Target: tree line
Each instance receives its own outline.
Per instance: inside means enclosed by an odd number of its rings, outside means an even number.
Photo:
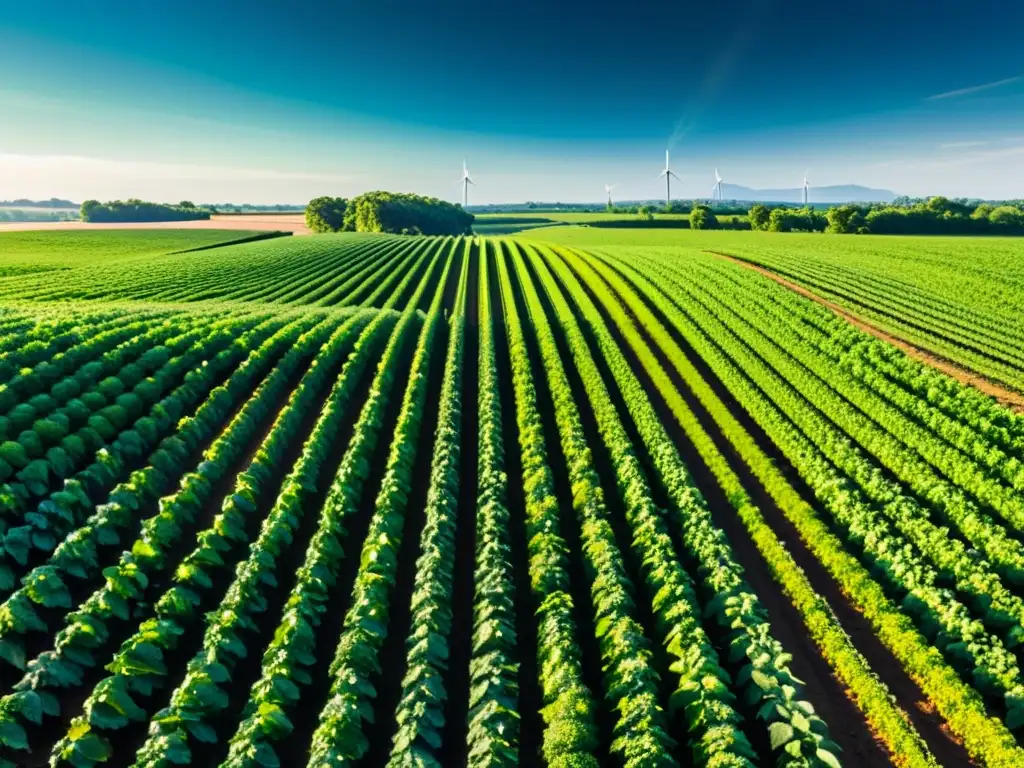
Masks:
[[[83,222],[104,223],[115,222],[119,223],[171,221],[205,220],[210,218],[211,211],[196,206],[188,201],[183,201],[177,205],[149,202],[132,198],[126,201],[114,201],[103,203],[96,200],[86,200],[80,208],[80,217]]]
[[[305,212],[307,226],[314,232],[334,232],[343,231],[433,235],[459,235],[471,233],[474,216],[458,205],[435,198],[406,193],[374,191],[349,199],[324,196],[311,200]]]
[[[848,204],[833,206],[824,211],[808,207],[798,208],[779,207],[771,209],[761,204],[754,205],[747,214],[753,230],[787,232],[791,231],[822,232],[841,234],[965,235],[1024,235],[1024,201],[1008,201],[1000,204],[988,203],[978,204],[937,196],[922,200],[900,199],[891,204]]]

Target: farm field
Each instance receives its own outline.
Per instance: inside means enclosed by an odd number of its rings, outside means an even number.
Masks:
[[[569,227],[559,231],[547,230],[532,234],[547,241],[587,247],[649,247],[676,249],[695,249],[739,259],[798,285],[856,315],[882,331],[991,380],[1024,391],[1024,355],[1021,351],[1024,333],[1024,249],[1019,238],[997,238],[861,236],[849,237],[786,233],[759,233],[754,237],[742,232],[591,231],[585,228]]]
[[[169,230],[147,231],[137,230],[59,231],[28,231],[2,234],[0,244],[0,277],[74,268],[139,256],[158,256],[221,245],[262,235],[255,231],[207,230]]]
[[[350,234],[276,239],[181,253],[155,233],[150,252],[126,239],[93,259],[70,240],[40,254],[27,244],[16,260],[62,271],[0,276],[0,765],[473,766],[1022,766],[1024,691],[1019,655],[1024,632],[1024,417],[853,326],[829,310],[720,253],[775,270],[838,301],[856,286],[896,273],[922,315],[932,300],[966,308],[946,329],[1008,353],[1018,325],[997,307],[1013,297],[1014,249],[1005,241],[807,237],[559,226],[514,237],[410,237]],[[967,262],[975,304],[932,276]]]
[[[283,231],[298,235],[310,234],[310,230],[306,227],[304,214],[257,214],[215,214],[208,220],[149,222],[133,223],[99,223],[78,221],[50,222],[0,222],[0,234],[19,231],[65,231],[82,232],[89,231],[130,230],[153,231],[180,230],[197,231],[210,230],[271,231]]]

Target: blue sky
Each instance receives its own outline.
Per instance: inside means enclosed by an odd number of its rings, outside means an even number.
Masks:
[[[916,195],[1024,196],[1024,72],[1019,41],[1024,5],[1004,1],[866,0],[852,7],[798,0],[737,0],[729,4],[662,2],[519,2],[512,4],[383,0],[372,2],[138,2],[53,0],[5,7],[0,27],[0,198],[53,196],[252,202],[302,202],[317,194],[351,194],[374,188],[402,189],[456,199],[463,155],[477,182],[471,201],[601,200],[605,183],[615,183],[619,198],[658,197],[664,149],[671,145],[681,196],[708,195],[716,166],[727,181],[757,187],[799,186],[806,168],[812,184],[859,183]]]

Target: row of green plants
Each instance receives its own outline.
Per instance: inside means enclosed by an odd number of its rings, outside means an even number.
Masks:
[[[508,768],[519,764],[519,736],[521,724],[519,694],[519,653],[517,648],[516,591],[526,589],[526,585],[515,585],[511,527],[513,520],[509,507],[507,469],[503,434],[509,414],[502,411],[495,333],[495,318],[490,296],[490,254],[494,251],[494,244],[481,238],[478,260],[479,269],[478,320],[479,336],[478,359],[478,456],[476,482],[475,552],[472,644],[469,662],[469,690],[466,745],[467,762],[489,768]]]
[[[114,350],[123,355],[138,350],[137,354],[146,350],[147,344],[169,334],[171,326],[166,321],[162,323],[149,316],[133,322],[119,325],[101,331],[75,345],[60,352],[30,368],[23,368],[0,386],[0,414],[15,421],[11,426],[0,421],[0,433],[4,438],[74,397],[117,368],[110,364],[110,353]],[[18,419],[11,413],[15,409],[28,409],[32,412]],[[36,407],[30,399],[41,395],[51,400],[41,400],[41,407]]]
[[[412,595],[410,599],[411,625],[406,641],[405,671],[399,701],[394,713],[395,726],[389,763],[394,768],[407,765],[443,766],[443,756],[439,753],[445,721],[446,685],[453,617],[454,576],[460,484],[469,480],[460,478],[462,413],[464,401],[466,310],[470,261],[473,255],[473,244],[468,239],[464,245],[459,285],[450,322],[429,482]],[[358,738],[367,739],[360,729]]]
[[[641,563],[644,592],[655,617],[657,637],[672,661],[668,671],[677,676],[669,702],[670,714],[686,733],[695,765],[753,766],[757,756],[742,729],[742,718],[736,709],[732,681],[702,623],[702,610],[694,583],[682,564],[668,530],[667,514],[653,501],[652,490],[573,311],[549,268],[565,282],[570,280],[553,251],[532,256],[532,262],[561,327],[616,473],[616,488],[632,534],[631,545],[635,560]],[[601,319],[591,304],[580,315],[600,334]],[[578,305],[588,302],[585,297],[571,296]],[[608,361],[603,350],[609,364],[615,368],[621,360]]]
[[[324,609],[324,594],[330,589],[341,552],[337,528],[338,516],[326,510],[345,503],[346,483],[365,479],[388,393],[384,385],[395,380],[394,359],[420,318],[410,309],[395,326],[394,316],[386,311],[375,316],[350,357],[335,388],[305,448],[303,456],[284,485],[277,503],[266,520],[247,560],[236,569],[236,579],[208,623],[201,650],[188,665],[184,682],[172,693],[170,706],[153,715],[149,737],[137,756],[136,766],[162,766],[191,759],[191,743],[219,741],[220,735],[208,724],[216,712],[228,704],[224,685],[241,658],[247,655],[245,642],[260,638],[257,614],[267,611],[263,585],[279,586],[273,569],[284,550],[291,543],[300,519],[294,504],[305,502],[318,485],[318,475],[354,387],[371,354],[387,334],[390,339],[339,469],[328,490],[318,524],[285,608],[285,615],[263,655],[259,679],[253,686],[241,722],[232,739],[228,759],[240,762],[279,760],[272,744],[292,730],[285,709],[295,703],[299,686],[312,682],[304,668],[315,662],[315,628]],[[409,304],[414,308],[430,279],[430,269],[421,278]],[[411,270],[397,289],[401,293],[414,276]]]
[[[612,271],[603,272],[616,285],[616,290],[652,335],[734,448],[800,533],[802,540],[836,580],[853,603],[871,622],[879,637],[901,662],[909,675],[916,681],[972,755],[989,765],[1010,766],[1017,764],[1024,755],[1009,731],[1001,722],[988,716],[985,705],[977,691],[962,681],[937,648],[917,630],[910,618],[893,603],[860,563],[820,519],[817,514],[793,489],[779,470],[696,370],[644,301],[651,301],[669,319],[677,314],[659,289],[643,275],[618,261],[618,267],[644,294],[643,300]]]
[[[550,766],[598,766],[595,754],[599,744],[596,720],[594,695],[584,682],[582,651],[577,640],[579,634],[569,580],[568,548],[563,535],[555,482],[549,460],[535,386],[522,325],[513,297],[507,269],[501,269],[497,275],[502,297],[502,311],[507,335],[508,355],[516,413],[517,436],[520,449],[531,591],[537,622],[537,666],[543,707],[541,713],[545,725],[541,747],[543,760]],[[495,261],[501,265],[502,253],[496,250]],[[521,755],[521,759],[530,759],[534,756]]]
[[[18,516],[22,524],[7,528],[0,542],[0,563],[9,575],[18,575],[52,552],[69,532],[80,526],[91,509],[91,499],[102,499],[163,439],[168,450],[162,472],[173,475],[184,453],[184,444],[171,432],[192,403],[200,402],[222,375],[248,355],[247,343],[259,344],[280,325],[280,321],[266,321],[244,335],[246,326],[231,323],[206,335],[204,331],[194,331],[177,356],[170,357],[168,352],[153,355],[152,363],[157,366],[148,377],[140,366],[127,366],[122,372],[134,386],[130,393],[124,393],[124,383],[118,378],[105,380],[119,395],[116,404],[101,409],[76,432],[61,439],[66,452],[59,460],[69,459],[63,466],[57,466],[58,457],[52,452],[26,466],[17,477],[20,482],[4,485],[12,502],[9,514]],[[76,471],[91,455],[95,459],[84,468]],[[58,480],[64,481],[58,489],[52,490]],[[243,331],[242,341],[233,335]]]
[[[775,257],[772,261],[800,281],[833,294],[848,302],[861,305],[898,323],[930,332],[941,339],[979,355],[991,358],[993,363],[1019,368],[1024,364],[1024,355],[1020,351],[1024,333],[1001,317],[982,313],[972,308],[907,283],[898,277],[878,276],[840,264],[832,264]]]
[[[1021,504],[1015,493],[942,438],[960,426],[932,413],[924,403],[875,376],[874,380],[904,407],[890,404],[871,388],[844,374],[836,375],[835,362],[795,334],[786,332],[784,323],[765,324],[764,302],[754,302],[750,294],[731,295],[728,288],[712,276],[704,278],[711,291],[701,291],[700,302],[722,322],[749,344],[760,344],[759,353],[788,381],[802,381],[801,392],[871,456],[863,457],[855,446],[844,450],[849,475],[862,477],[861,485],[870,498],[882,504],[900,499],[905,493],[896,483],[880,475],[876,467],[883,466],[960,531],[970,543],[986,554],[988,560],[976,567],[987,568],[988,561],[1004,576],[1019,583],[1024,576],[1024,548],[969,497],[965,491],[1012,523],[1020,520]],[[910,516],[929,517],[914,498],[901,499]],[[922,412],[925,420],[946,427],[937,434],[907,415]],[[813,373],[822,384],[809,387],[807,372]],[[688,290],[694,283],[681,279],[674,283]],[[763,336],[771,341],[766,345],[756,329],[764,328]]]
[[[666,715],[659,702],[659,676],[655,668],[649,640],[636,617],[632,583],[614,535],[599,478],[593,464],[580,414],[539,296],[517,245],[508,243],[510,267],[503,258],[498,261],[498,272],[503,285],[512,286],[506,270],[515,275],[539,352],[539,362],[552,399],[559,441],[565,460],[589,583],[584,585],[589,591],[601,659],[607,708],[617,713],[610,752],[626,766],[677,766],[672,753],[675,743],[668,732]],[[517,314],[510,313],[509,329],[513,337],[524,337]]]
[[[812,302],[799,301],[790,291],[776,290],[759,282],[758,288],[771,298],[760,306],[790,333],[840,367],[846,376],[862,383],[869,390],[878,394],[910,418],[968,456],[989,474],[1000,478],[1017,491],[1024,490],[1024,433],[1014,437],[1013,431],[1022,432],[1008,410],[999,408],[988,398],[981,398],[975,390],[958,386],[934,373],[930,376],[927,368],[821,309]],[[746,306],[750,306],[749,290],[754,276],[735,270],[701,266],[700,276],[746,299]]]
[[[376,693],[375,683],[383,672],[379,655],[389,633],[390,610],[413,481],[413,472],[419,450],[430,449],[437,437],[420,435],[426,407],[427,391],[434,348],[439,336],[443,339],[444,310],[441,304],[442,292],[436,291],[425,319],[409,371],[409,376],[371,520],[359,553],[359,563],[342,628],[328,672],[330,684],[327,701],[321,709],[311,741],[309,762],[315,765],[354,762],[364,757],[371,745],[364,726],[376,720],[373,703]],[[347,493],[340,499],[341,522],[353,513],[359,498]],[[440,512],[435,504],[448,504],[450,499],[428,499],[427,515]],[[447,279],[453,259],[449,258],[442,273],[442,285]]]
[[[106,332],[119,326],[129,324],[137,319],[126,310],[101,310],[89,315],[87,320],[83,320],[82,315],[58,316],[51,319],[47,318],[36,322],[27,330],[14,332],[4,340],[3,357],[0,361],[0,383],[8,383],[16,376],[50,359],[96,334]]]
[[[803,259],[793,263],[786,262],[773,255],[770,259],[763,256],[743,258],[768,268],[871,319],[874,324],[923,349],[931,351],[991,378],[1018,387],[1024,382],[1018,353],[994,348],[989,340],[975,338],[965,318],[966,312],[962,305],[950,308],[939,317],[926,316],[913,304],[893,307],[894,297],[910,290],[904,281],[896,282],[887,290],[876,296],[865,295],[849,285],[850,276],[822,277],[808,274],[809,266]]]
[[[295,535],[319,487],[327,480],[321,475],[346,412],[354,406],[355,395],[365,371],[373,363],[395,326],[396,317],[389,313],[379,313],[362,331],[332,388],[297,461],[281,485],[279,492],[246,556],[234,569],[234,577],[217,607],[205,615],[201,647],[187,663],[184,679],[170,694],[168,705],[151,716],[148,737],[136,756],[134,766],[154,768],[191,762],[196,746],[213,743],[228,735],[217,733],[209,723],[229,704],[228,685],[242,682],[231,680],[231,673],[250,652],[247,646],[262,636],[261,617],[268,608],[268,590],[278,589],[289,574],[279,572],[282,558],[295,546]],[[345,348],[351,328],[342,328],[328,344],[329,359]],[[178,615],[177,622],[196,612],[188,607],[178,610],[170,599],[164,603],[165,609]],[[185,598],[206,580],[197,577],[194,583],[184,582]],[[296,402],[295,418],[309,402]],[[242,506],[243,511],[260,503],[255,499]],[[215,565],[207,561],[202,569],[210,573]],[[276,617],[269,617],[270,627],[277,626]],[[317,366],[316,370],[331,371],[327,365]],[[76,734],[69,732],[67,737],[73,741]]]
[[[205,324],[197,320],[189,329],[189,324],[174,326],[165,323],[153,328],[147,319],[97,335],[95,348],[89,340],[54,357],[80,357],[79,366],[70,376],[63,376],[58,365],[45,362],[10,381],[5,393],[16,403],[0,418],[0,481],[7,481],[34,461],[47,461],[59,473],[86,447],[79,437],[68,439],[71,434],[84,426],[91,414],[113,405],[132,406],[134,400],[124,395],[148,375],[165,363],[170,351],[179,350],[198,339]],[[45,379],[55,380],[48,392],[37,391],[46,385]],[[90,355],[101,354],[98,360],[85,361]],[[81,357],[71,353],[83,351]]]
[[[878,679],[836,619],[831,607],[812,587],[786,547],[747,494],[739,478],[685,403],[650,349],[617,305],[609,304],[613,320],[650,375],[657,389],[716,478],[782,587],[801,613],[806,627],[877,733],[887,746],[894,763],[901,766],[935,766],[935,762],[921,738],[895,703],[887,687]],[[645,440],[656,455],[663,451],[670,456],[672,451],[667,434],[649,403],[649,396],[634,376],[615,341],[610,335],[598,310],[562,259],[553,258],[548,261],[594,330],[596,341],[624,394],[632,394],[628,402]],[[579,259],[569,252],[565,260],[579,263]],[[700,754],[714,754],[706,746]],[[717,747],[724,750],[730,742],[726,741]],[[711,731],[711,744],[719,732]],[[601,284],[595,281],[595,294]]]
[[[685,301],[685,309],[695,320],[680,322],[680,329],[799,471],[807,483],[843,527],[854,546],[860,547],[911,613],[955,665],[972,674],[978,690],[1005,700],[1008,728],[1024,727],[1023,688],[1016,660],[1009,648],[1019,643],[1024,634],[1021,624],[1024,606],[988,569],[984,560],[969,557],[963,544],[930,522],[928,514],[909,497],[898,495],[899,489],[877,490],[885,481],[837,430],[801,400],[823,386],[806,375],[790,371],[791,384],[773,373],[764,361],[770,352],[754,340],[750,352],[728,336],[742,331],[738,322],[728,328],[707,316],[696,301]],[[971,599],[976,610],[993,629],[992,634],[941,580],[952,580],[959,592]],[[704,343],[703,334],[732,358],[732,362]],[[759,386],[763,394],[747,384],[743,374]]]
[[[276,362],[286,346],[294,344],[300,328],[287,326],[258,347],[226,383],[214,389],[195,413],[179,422],[173,441],[175,453],[159,447],[149,458],[149,463],[111,491],[106,503],[99,505],[86,521],[67,536],[45,563],[34,568],[22,579],[22,585],[0,608],[0,617],[17,616],[17,623],[10,626],[0,620],[0,639],[9,653],[21,655],[21,645],[11,633],[48,632],[62,614],[46,609],[71,608],[72,597],[66,581],[90,582],[99,574],[102,550],[118,546],[125,531],[140,523],[138,519],[179,476],[166,471],[171,466],[183,467],[195,457],[199,447],[222,427],[239,393],[247,393]],[[259,423],[252,413],[266,410],[265,398],[277,395],[292,359],[286,358],[274,371],[272,380],[258,389],[221,436],[207,450],[199,471],[186,474],[176,494],[162,499],[154,516],[141,522],[142,536],[122,556],[122,564],[104,569],[104,579],[118,581],[116,570],[122,566],[134,575],[160,565],[159,547],[169,546],[180,532],[182,524],[196,515],[224,469],[228,451],[239,451]],[[96,603],[109,602],[101,597]],[[157,544],[148,540],[156,536]]]
[[[602,349],[650,455],[662,485],[673,505],[672,511],[688,557],[695,563],[707,601],[704,612],[729,632],[729,662],[740,667],[735,679],[743,691],[743,704],[754,708],[756,716],[767,728],[770,749],[778,751],[780,762],[794,761],[794,765],[836,765],[838,748],[828,737],[827,726],[802,697],[802,684],[789,669],[790,656],[771,634],[767,613],[746,581],[722,531],[713,524],[709,510],[655,412],[643,388],[610,338],[605,335]],[[693,428],[695,423],[676,389],[652,351],[642,339],[612,289],[621,295],[623,286],[615,276],[587,260],[572,264],[612,317],[654,383],[697,446],[704,442]],[[664,339],[655,318],[627,293],[622,299],[661,346]],[[737,499],[735,489],[730,489],[730,499]],[[582,288],[572,292],[581,297]]]
[[[189,524],[199,519],[216,485],[272,411],[276,399],[282,396],[297,368],[323,342],[330,324],[315,325],[305,321],[286,328],[249,358],[258,370],[260,357],[275,357],[273,346],[283,343],[291,347],[279,364],[255,391],[231,422],[205,452],[205,459],[196,470],[183,476],[178,492],[162,499],[157,514],[142,522],[140,535],[122,555],[117,564],[103,569],[104,584],[66,621],[54,650],[43,654],[33,661],[12,695],[0,701],[7,713],[25,711],[24,702],[43,696],[51,703],[42,713],[56,716],[58,693],[80,686],[86,671],[101,664],[120,627],[148,597],[148,585],[169,570],[168,554],[179,546]],[[151,692],[152,680],[142,680],[149,671],[162,670],[161,643],[173,634],[170,625],[158,619],[145,622],[139,633],[125,642],[106,668],[119,673],[118,679],[105,678],[85,702],[86,716],[71,724],[86,734],[94,728],[115,728],[121,721],[111,707],[138,713],[131,694]],[[91,521],[91,526],[102,531],[115,509],[123,528],[142,507],[144,487],[123,488],[116,505],[103,505]],[[216,429],[216,420],[223,418],[224,399],[220,398],[220,407],[206,408],[214,401],[212,395],[183,429],[200,425],[185,440],[197,440],[202,431]],[[220,528],[198,535],[204,546],[220,557],[241,528],[224,527],[222,517]],[[179,566],[174,578],[179,583],[184,570]],[[230,391],[223,384],[219,394]]]
[[[762,305],[792,331],[827,355],[848,374],[864,382],[910,415],[993,472],[997,472],[1016,489],[1024,488],[1021,461],[1024,456],[1024,419],[973,388],[960,386],[952,379],[908,357],[895,348],[843,322],[817,304],[801,300],[790,291],[777,290],[744,271],[710,266],[700,274],[750,290],[752,280],[769,300]]]

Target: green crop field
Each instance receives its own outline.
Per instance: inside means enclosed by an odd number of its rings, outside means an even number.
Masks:
[[[263,234],[256,232],[229,230],[106,230],[32,231],[0,233],[0,276],[6,276],[63,269],[139,256],[169,254],[244,240]]]
[[[863,237],[562,226],[511,237],[423,237],[347,234],[275,239],[182,253],[210,232],[102,233],[108,241],[65,238],[43,247],[24,235],[0,235],[0,259],[61,271],[0,276],[0,766],[506,766],[908,767],[1024,765],[1024,682],[1019,657],[1024,631],[1024,417],[851,325],[831,310],[718,253],[764,267],[920,346],[1016,388],[1024,383],[1019,306],[1020,247],[1010,240]]]

